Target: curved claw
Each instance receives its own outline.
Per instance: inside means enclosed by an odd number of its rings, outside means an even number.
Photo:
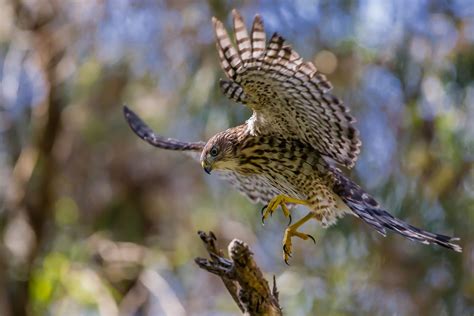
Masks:
[[[315,245],[316,243],[316,242],[315,238],[311,235],[307,234],[307,235],[314,243]]]
[[[284,262],[289,266],[291,265],[288,263],[288,259],[292,257],[290,252],[288,250],[286,245],[283,245],[283,250],[285,255],[284,258]]]
[[[261,217],[262,225],[264,225],[265,219],[264,212],[265,210],[268,206],[268,204],[264,206],[261,210]]]
[[[289,216],[289,221],[287,226],[290,226],[292,222],[292,217],[290,213]]]

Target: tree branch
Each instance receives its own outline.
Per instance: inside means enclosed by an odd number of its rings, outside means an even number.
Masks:
[[[244,315],[283,315],[279,305],[277,287],[273,277],[273,289],[271,290],[268,282],[264,279],[261,271],[253,259],[253,254],[247,244],[239,240],[235,239],[229,244],[228,249],[230,259],[224,257],[223,251],[217,248],[215,243],[217,239],[213,233],[207,234],[199,230],[198,234],[204,243],[211,259],[197,258],[195,260],[199,267],[220,277],[232,297]]]

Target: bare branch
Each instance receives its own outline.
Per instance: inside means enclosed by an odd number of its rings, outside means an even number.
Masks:
[[[263,274],[253,259],[253,254],[247,244],[239,240],[235,239],[227,246],[230,259],[223,257],[223,251],[217,248],[215,244],[217,239],[212,232],[206,233],[199,231],[198,234],[203,241],[209,254],[211,259],[197,258],[195,260],[199,267],[209,272],[217,275],[221,278],[232,297],[244,315],[283,315],[278,300],[278,293],[276,287],[275,278],[272,291],[268,283],[264,278]]]

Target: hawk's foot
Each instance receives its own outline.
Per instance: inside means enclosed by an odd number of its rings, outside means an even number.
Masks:
[[[292,220],[290,212],[287,206],[286,207],[286,203],[290,203],[297,204],[308,205],[308,202],[306,201],[301,200],[289,197],[281,194],[274,197],[268,204],[263,207],[261,212],[262,214],[262,224],[264,224],[265,219],[272,215],[278,207],[279,206],[281,206],[284,216],[289,218],[289,225],[291,224],[291,220]]]
[[[292,249],[292,244],[291,237],[297,237],[306,240],[311,239],[315,243],[316,243],[315,239],[311,235],[303,233],[297,231],[298,228],[309,220],[314,217],[314,214],[310,212],[304,217],[292,225],[289,226],[285,231],[283,241],[283,259],[287,265],[292,252],[291,247]]]

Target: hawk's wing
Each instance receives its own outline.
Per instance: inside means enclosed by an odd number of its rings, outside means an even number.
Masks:
[[[125,105],[123,108],[124,115],[129,125],[135,134],[150,144],[154,146],[159,148],[171,150],[186,151],[195,151],[200,153],[203,149],[205,145],[205,142],[183,142],[175,139],[169,138],[165,138],[157,134],[145,123],[131,110]]]
[[[236,49],[233,45],[222,23],[214,17],[213,22],[216,35],[216,42],[222,68],[229,79],[221,81],[221,87],[225,95],[252,108],[254,112],[248,123],[255,134],[276,134],[286,138],[295,138],[311,146],[321,153],[348,167],[353,167],[359,153],[361,144],[358,131],[353,125],[355,121],[341,100],[328,93],[333,87],[311,62],[305,62],[290,46],[286,45],[283,38],[275,33],[265,48],[265,34],[261,17],[256,15],[250,36],[248,34],[242,18],[235,9],[233,12]]]
[[[199,160],[200,155],[205,145],[205,142],[183,142],[175,139],[162,137],[156,133],[145,123],[131,110],[126,106],[123,107],[123,112],[126,120],[133,132],[139,137],[153,146],[164,149],[171,150],[182,151],[193,157],[194,159]]]
[[[246,176],[235,172],[226,170],[218,171],[217,172],[220,177],[224,179],[240,192],[243,194],[254,203],[258,203],[267,204],[276,196],[282,193],[278,191],[275,187],[271,186],[265,178],[256,174]]]
[[[125,118],[133,131],[139,137],[155,147],[170,150],[182,151],[188,154],[198,161],[201,153],[205,145],[205,142],[185,142],[174,139],[163,137],[156,133],[131,110],[125,105],[123,109]],[[274,197],[280,193],[273,187],[262,177],[255,175],[246,176],[230,171],[218,171],[219,176],[224,179],[243,194],[247,196],[252,202],[256,203],[260,202],[266,204]]]

